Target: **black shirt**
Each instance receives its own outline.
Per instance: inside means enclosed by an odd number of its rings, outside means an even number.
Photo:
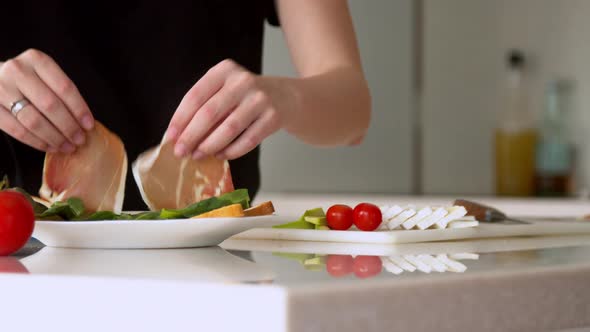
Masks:
[[[142,152],[159,143],[176,108],[184,95],[209,68],[226,58],[231,58],[254,73],[260,73],[265,19],[277,25],[273,0],[236,1],[208,1],[190,0],[148,1],[132,0],[128,1],[20,0],[3,3],[3,25],[5,29],[0,47],[0,61],[14,57],[29,48],[39,49],[52,57],[77,86],[97,120],[122,138],[130,164]],[[40,187],[44,154],[24,145],[7,136],[0,138],[0,175],[9,174],[13,183],[35,194]],[[258,164],[259,148],[241,158],[230,162],[235,188],[248,188],[253,196],[259,188],[260,178]],[[146,209],[129,169],[126,184],[125,209]]]

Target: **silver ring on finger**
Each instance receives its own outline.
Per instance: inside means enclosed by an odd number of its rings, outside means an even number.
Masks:
[[[12,115],[16,117],[18,113],[28,105],[30,104],[29,100],[25,98],[24,98],[22,99],[21,99],[12,103],[10,107],[10,112],[11,110]]]

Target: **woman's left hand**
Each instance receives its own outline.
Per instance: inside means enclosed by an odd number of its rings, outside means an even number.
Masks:
[[[188,92],[184,97],[176,111],[168,127],[165,140],[175,142],[175,154],[179,157],[190,156],[194,159],[199,159],[205,156],[213,155],[219,159],[234,159],[242,156],[252,150],[266,138],[281,128],[282,120],[278,105],[273,101],[273,91],[277,89],[262,77],[252,73],[231,60],[224,60],[209,70]]]

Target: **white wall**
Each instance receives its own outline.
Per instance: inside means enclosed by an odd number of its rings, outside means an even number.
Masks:
[[[412,27],[411,0],[374,0],[369,2],[349,0],[350,6],[361,50],[364,68],[373,98],[373,116],[368,137],[362,146],[331,149],[320,149],[304,145],[283,132],[274,135],[263,143],[261,161],[262,191],[361,192],[377,192],[400,193],[410,191],[412,174],[410,117],[411,113]],[[289,55],[280,29],[268,28],[266,32],[264,58],[264,72],[273,75],[294,75]]]
[[[424,142],[424,164],[423,173],[426,193],[493,193],[493,156],[492,133],[497,112],[501,105],[499,99],[502,82],[503,59],[508,48],[519,47],[533,57],[532,106],[537,113],[541,111],[544,84],[550,79],[559,77],[573,79],[575,84],[572,136],[579,148],[582,183],[590,184],[590,152],[588,128],[590,124],[590,71],[588,64],[590,57],[590,1],[584,0],[557,1],[553,0],[425,0],[425,64],[423,103],[425,133]]]
[[[422,99],[423,125],[423,193],[486,193],[491,191],[491,176],[493,161],[491,153],[491,131],[493,127],[497,105],[496,87],[497,79],[502,63],[496,27],[498,9],[495,1],[481,0],[424,0],[424,43],[423,65],[424,71]]]

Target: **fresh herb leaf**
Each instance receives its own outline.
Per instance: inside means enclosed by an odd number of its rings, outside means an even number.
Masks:
[[[134,215],[126,213],[123,213],[119,215],[116,215],[115,220],[132,220],[134,219]]]
[[[109,220],[115,220],[118,215],[111,211],[99,211],[93,213],[89,215],[83,215],[78,217],[73,220],[75,221],[88,221]]]
[[[5,189],[9,188],[9,180],[7,175],[4,175],[1,181],[0,182],[0,191]]]
[[[250,208],[250,198],[247,189],[238,189],[233,191],[219,196],[218,199],[223,200],[228,200],[233,204],[241,204],[243,209],[247,209]]]
[[[25,196],[25,197],[29,202],[32,206],[35,214],[37,215],[43,213],[48,208],[43,205],[33,200],[31,195],[23,189],[18,187],[16,187],[10,188],[10,182],[7,175],[4,175],[1,181],[0,182],[0,191],[5,190],[9,190],[18,192]]]
[[[70,198],[65,202],[58,202],[54,203],[51,207],[39,215],[39,218],[43,219],[49,217],[55,217],[57,216],[63,218],[63,220],[73,220],[81,216],[84,212],[84,207],[83,203],[80,199],[76,198]]]
[[[133,219],[138,220],[155,220],[160,219],[160,211],[151,211],[147,212],[144,212],[133,215]]]
[[[194,216],[214,210],[232,204],[241,204],[244,209],[248,209],[250,200],[247,189],[240,189],[221,195],[217,197],[213,197],[200,201],[182,209],[163,209],[160,213],[160,219],[190,218]]]
[[[18,192],[25,196],[25,197],[29,202],[32,205],[35,215],[39,215],[46,211],[48,208],[44,205],[33,200],[32,196],[27,192],[23,189],[19,187],[14,187],[6,190],[10,190]]]
[[[126,213],[118,214],[111,211],[98,211],[93,213],[79,216],[72,221],[96,221],[117,220],[131,220],[135,219],[135,215]]]
[[[159,216],[163,219],[179,219],[188,218],[220,208],[228,205],[233,204],[227,200],[221,200],[215,197],[211,197],[213,198],[206,199],[191,205],[183,209],[179,209],[175,210],[171,209],[162,209]]]

